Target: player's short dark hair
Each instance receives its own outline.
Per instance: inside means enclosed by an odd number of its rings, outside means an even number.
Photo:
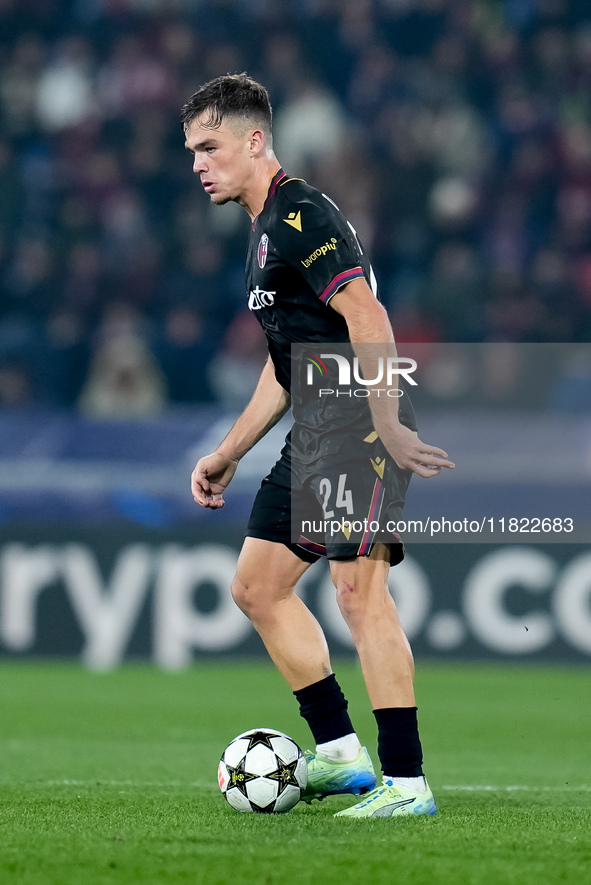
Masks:
[[[221,76],[210,81],[193,94],[181,110],[181,121],[185,130],[195,118],[207,113],[208,117],[203,121],[206,127],[214,129],[219,127],[224,119],[233,118],[238,121],[242,120],[245,128],[255,122],[266,134],[271,137],[272,110],[267,90],[260,84],[245,74],[245,73]]]

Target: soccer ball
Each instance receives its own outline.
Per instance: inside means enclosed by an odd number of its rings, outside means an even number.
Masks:
[[[278,813],[287,812],[297,804],[307,783],[308,772],[306,759],[297,744],[284,733],[268,728],[260,728],[245,732],[234,739],[224,751],[218,767],[218,782],[221,790],[229,804],[239,812]]]

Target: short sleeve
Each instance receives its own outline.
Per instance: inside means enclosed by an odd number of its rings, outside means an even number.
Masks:
[[[279,249],[281,258],[301,273],[307,283],[325,305],[340,289],[355,278],[365,278],[362,252],[354,232],[342,214],[331,201],[319,194],[319,202],[308,201],[283,201],[281,218],[277,220],[276,243]]]

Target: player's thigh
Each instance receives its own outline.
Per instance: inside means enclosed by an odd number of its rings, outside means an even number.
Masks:
[[[253,537],[246,537],[238,561],[235,579],[232,588],[234,597],[240,606],[248,608],[255,604],[263,604],[283,599],[292,593],[298,581],[312,564],[301,559],[284,544]]]

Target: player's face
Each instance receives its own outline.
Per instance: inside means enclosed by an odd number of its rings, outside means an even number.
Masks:
[[[202,125],[203,116],[193,120],[185,132],[186,139],[185,146],[194,155],[193,172],[199,176],[204,189],[209,194],[211,201],[219,205],[232,201],[241,202],[246,194],[252,174],[251,132],[235,132],[224,122],[216,129]]]

